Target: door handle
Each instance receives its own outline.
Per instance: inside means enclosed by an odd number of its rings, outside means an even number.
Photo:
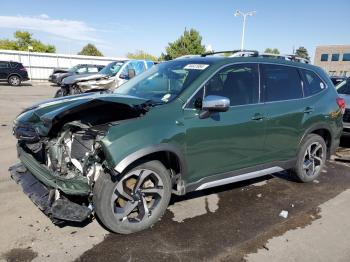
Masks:
[[[311,113],[315,110],[314,109],[313,107],[307,107],[304,109],[304,113],[307,114]]]
[[[262,114],[258,113],[257,113],[250,119],[256,121],[260,121],[264,119],[265,118]]]

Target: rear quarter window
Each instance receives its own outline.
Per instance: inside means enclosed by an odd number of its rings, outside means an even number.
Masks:
[[[304,79],[304,93],[306,97],[314,95],[324,90],[326,87],[325,83],[323,82],[317,74],[312,71],[304,69],[301,69],[302,74]]]

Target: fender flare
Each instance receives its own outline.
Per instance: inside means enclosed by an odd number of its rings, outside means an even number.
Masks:
[[[159,144],[146,147],[138,150],[133,153],[130,154],[121,160],[114,168],[114,170],[121,174],[128,166],[137,160],[141,158],[150,154],[159,152],[166,151],[170,152],[174,154],[178,157],[180,166],[180,170],[181,174],[185,174],[187,168],[185,158],[182,152],[177,146],[171,144],[161,143],[163,144]]]
[[[334,142],[334,138],[330,127],[326,124],[324,123],[316,123],[307,128],[304,133],[299,142],[299,146],[307,135],[313,133],[315,130],[324,129],[328,131],[330,135],[330,139],[329,143],[331,144],[327,145],[327,147],[331,148]],[[328,153],[328,150],[327,151]]]
[[[12,76],[18,76],[21,80],[22,82],[22,78],[21,75],[20,75],[17,73],[13,73],[9,74],[9,76],[7,77],[7,81],[9,81],[9,78]]]

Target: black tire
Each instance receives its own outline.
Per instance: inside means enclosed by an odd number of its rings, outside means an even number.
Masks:
[[[21,84],[21,79],[20,77],[16,75],[13,75],[8,78],[8,83],[12,86],[20,86]]]
[[[125,234],[129,234],[149,228],[161,218],[165,212],[170,200],[172,190],[170,174],[161,162],[157,161],[150,161],[138,165],[125,173],[118,180],[114,180],[109,174],[103,174],[99,176],[94,186],[93,193],[93,200],[95,211],[99,221],[110,230],[116,233]],[[162,191],[161,195],[157,193],[150,194],[152,189]],[[135,179],[133,186],[128,185],[132,179]],[[122,196],[125,194],[133,200],[128,200]],[[145,183],[152,183],[151,187],[145,187]],[[139,191],[137,186],[140,182]],[[120,211],[125,209],[130,211]],[[139,173],[139,176],[133,176]],[[122,190],[123,194],[119,194]],[[131,192],[127,193],[128,189]],[[143,193],[148,191],[148,194]]]
[[[67,92],[63,89],[61,88],[57,90],[54,97],[56,98],[61,97],[63,97],[67,95]]]
[[[72,87],[71,87],[70,91],[70,95],[74,95],[81,94],[82,93],[79,87],[75,86],[74,86]]]
[[[323,138],[316,134],[310,134],[305,137],[302,143],[297,157],[297,162],[295,167],[293,170],[297,177],[300,182],[310,182],[316,179],[320,174],[323,168],[326,161],[327,151],[327,147],[325,142]],[[319,149],[316,151],[317,147]]]

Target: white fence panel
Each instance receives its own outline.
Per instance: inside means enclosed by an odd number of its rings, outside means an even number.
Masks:
[[[47,80],[49,76],[54,68],[62,68],[67,69],[78,64],[89,64],[106,65],[113,61],[124,60],[128,59],[124,57],[104,57],[84,56],[76,55],[54,54],[31,52],[7,50],[0,50],[0,61],[14,61],[21,62],[27,69],[29,75],[32,80]]]

